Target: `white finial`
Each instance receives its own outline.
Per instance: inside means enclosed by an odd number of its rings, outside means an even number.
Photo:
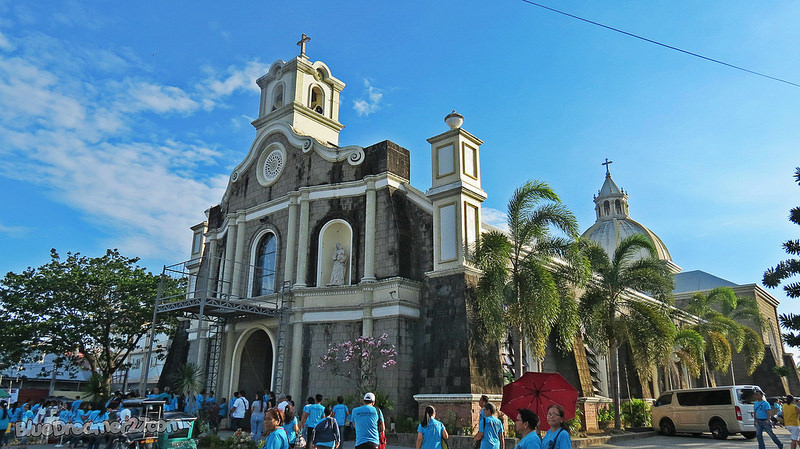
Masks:
[[[445,122],[451,129],[455,129],[460,128],[464,121],[464,117],[460,114],[454,110],[445,117]]]

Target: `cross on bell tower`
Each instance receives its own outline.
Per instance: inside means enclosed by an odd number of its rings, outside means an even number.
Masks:
[[[305,58],[307,57],[305,53],[306,47],[306,43],[310,41],[312,39],[303,33],[300,40],[298,41],[296,45],[300,46],[300,55],[298,56]]]

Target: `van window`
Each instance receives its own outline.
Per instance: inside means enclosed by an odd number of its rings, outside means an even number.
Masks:
[[[755,402],[754,393],[761,390],[756,388],[740,388],[736,390],[739,402],[746,404],[751,404]]]
[[[680,405],[685,406],[719,405],[727,405],[731,404],[731,395],[729,390],[711,390],[707,391],[681,392],[677,393],[677,399]]]
[[[655,401],[654,406],[658,406],[667,405],[671,404],[672,397],[672,393],[665,393],[667,394],[663,394]]]

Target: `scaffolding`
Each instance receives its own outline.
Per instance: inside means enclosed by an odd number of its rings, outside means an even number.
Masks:
[[[159,314],[174,313],[187,319],[199,320],[199,338],[206,337],[205,360],[202,368],[204,389],[215,390],[220,372],[221,356],[224,352],[224,334],[225,326],[234,322],[273,317],[279,318],[277,353],[273,381],[276,388],[282,383],[284,363],[292,301],[291,282],[284,282],[279,292],[256,297],[240,296],[233,291],[232,282],[223,275],[226,271],[235,267],[230,261],[219,257],[211,258],[206,256],[163,267],[154,307],[153,320],[145,361],[149,365],[152,355],[156,324]],[[251,273],[254,269],[265,274],[264,268],[242,265]],[[147,386],[146,374],[139,385]],[[267,272],[274,277],[274,271]]]

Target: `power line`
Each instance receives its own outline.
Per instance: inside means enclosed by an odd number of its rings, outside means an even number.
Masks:
[[[752,74],[797,87],[800,87],[799,84],[751,70],[735,65],[731,64],[672,46],[609,26],[590,20],[559,10],[528,0],[522,0],[523,2],[560,14],[585,22],[635,38],[660,46],[696,57],[732,68]]]

